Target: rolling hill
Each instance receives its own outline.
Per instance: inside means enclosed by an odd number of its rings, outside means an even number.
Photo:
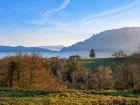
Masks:
[[[102,66],[107,67],[111,67],[113,69],[117,66],[123,63],[123,59],[119,58],[121,59],[113,58],[100,58],[96,59],[81,59],[73,62],[75,62],[79,64],[85,68],[90,70],[95,71],[98,67]]]
[[[49,52],[52,50],[46,49],[45,49],[37,47],[28,47],[18,46],[14,47],[8,46],[0,46],[0,52]]]

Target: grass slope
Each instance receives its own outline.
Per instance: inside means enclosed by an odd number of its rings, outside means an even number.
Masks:
[[[86,90],[81,91],[75,90],[59,91],[55,91],[47,90],[49,91],[39,90],[26,90],[7,88],[0,88],[0,105],[133,105],[138,105],[140,102],[139,98],[140,96],[139,94],[130,93],[126,92],[106,91],[90,91]]]
[[[94,70],[98,67],[101,66],[109,66],[113,68],[117,65],[121,64],[123,61],[121,58],[116,59],[118,58],[100,58],[98,59],[83,59],[75,61],[73,62],[76,62],[83,66],[83,67],[87,69]]]

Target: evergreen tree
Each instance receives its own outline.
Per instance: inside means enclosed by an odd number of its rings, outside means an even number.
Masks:
[[[95,52],[93,48],[90,52],[90,55],[88,55],[92,58],[95,58]]]

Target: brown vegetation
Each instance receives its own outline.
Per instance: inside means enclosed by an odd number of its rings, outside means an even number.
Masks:
[[[54,59],[50,59],[41,57],[39,54],[34,53],[29,55],[27,54],[22,54],[20,53],[14,56],[12,56],[6,57],[0,60],[0,86],[3,87],[11,87],[29,89],[38,89],[55,90],[76,89],[89,90],[87,89],[93,90],[91,89],[99,90],[103,89],[107,90],[111,89],[120,90],[126,90],[134,92],[140,92],[140,52],[138,51],[129,56],[126,57],[124,63],[112,70],[112,68],[110,67],[105,67],[101,66],[96,69],[95,72],[88,70],[87,70],[81,66],[77,63],[68,60],[56,58]]]

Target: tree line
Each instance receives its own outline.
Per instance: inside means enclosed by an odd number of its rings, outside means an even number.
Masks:
[[[123,90],[134,92],[140,92],[140,51],[138,51],[126,57],[125,59],[121,58],[114,58],[117,59],[124,59],[123,63],[119,65],[114,68],[101,66],[99,67],[95,70],[87,70],[77,63],[74,62],[66,59],[50,58],[44,58],[40,55],[38,53],[28,54],[24,54],[20,53],[14,56],[8,56],[0,60],[0,87],[11,87],[16,88],[31,89],[62,90],[70,89],[83,90],[93,90],[91,89],[98,90],[104,89],[107,90],[120,90],[125,91]]]

